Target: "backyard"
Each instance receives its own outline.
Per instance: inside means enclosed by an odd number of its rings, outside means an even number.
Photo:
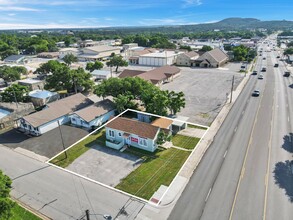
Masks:
[[[200,138],[186,136],[184,135],[176,134],[176,135],[172,137],[172,141],[173,145],[178,147],[191,150],[194,149],[198,142],[199,142]]]

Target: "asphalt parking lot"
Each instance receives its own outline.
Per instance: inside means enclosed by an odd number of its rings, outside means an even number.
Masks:
[[[10,148],[14,149],[18,147],[31,151],[37,154],[45,157],[50,158],[63,150],[62,140],[60,133],[59,128],[56,128],[38,137],[30,137],[20,132],[15,129],[10,130],[1,134],[0,135],[0,143]],[[65,148],[68,147],[89,133],[82,129],[65,125],[61,125],[61,130],[63,138]]]
[[[173,82],[167,83],[161,86],[161,88],[166,90],[183,91],[186,99],[186,106],[178,115],[189,117],[189,122],[196,123],[209,126],[211,124],[226,102],[231,89],[233,74],[234,76],[234,90],[243,78],[244,74],[239,74],[240,63],[235,64],[231,63],[221,68],[215,69],[211,68],[207,69],[199,68],[179,67],[182,69],[180,77],[175,78]]]
[[[141,163],[142,159],[133,155],[128,154],[103,146],[96,145],[96,146],[90,149],[85,153],[79,157],[71,164],[67,168],[67,169],[92,179],[108,185],[114,187],[119,183],[121,179],[125,177],[138,167]]]

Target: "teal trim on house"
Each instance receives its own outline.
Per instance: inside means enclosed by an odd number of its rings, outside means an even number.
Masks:
[[[154,139],[147,138],[141,137],[135,134],[129,134],[121,130],[118,130],[106,127],[106,139],[109,141],[106,141],[106,146],[113,148],[117,150],[121,149],[124,145],[128,145],[134,147],[144,150],[148,151],[153,152],[157,149],[157,144],[156,142],[158,134],[160,130],[159,128],[158,131]]]

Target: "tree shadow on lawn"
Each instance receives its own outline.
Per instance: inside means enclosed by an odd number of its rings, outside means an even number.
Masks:
[[[293,203],[293,161],[290,161],[288,160],[284,162],[279,162],[275,164],[275,168],[273,172],[274,174],[275,182],[279,187],[280,188],[285,190],[285,194],[287,195],[290,202]]]
[[[293,133],[289,133],[289,134],[284,136],[283,138],[284,142],[282,146],[282,148],[289,152],[289,153],[293,153]]]

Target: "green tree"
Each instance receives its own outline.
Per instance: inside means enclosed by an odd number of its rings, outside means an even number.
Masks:
[[[25,102],[27,101],[28,87],[17,84],[12,84],[12,85],[5,89],[4,92],[1,93],[3,103],[4,102]]]
[[[25,72],[25,70],[21,68],[16,67],[12,67],[4,65],[5,66],[0,66],[0,78],[2,78],[6,81],[11,82],[16,80],[20,80],[21,76],[21,73],[24,72]]]
[[[120,55],[115,55],[105,64],[109,67],[116,67],[115,72],[118,72],[118,69],[119,67],[128,66],[128,62],[122,59],[124,58]]]
[[[78,61],[78,58],[72,54],[68,54],[63,57],[63,61],[69,66],[73,63]]]
[[[15,203],[9,198],[9,194],[11,189],[11,186],[12,182],[8,176],[6,176],[0,169],[0,220],[6,220],[11,218],[12,216],[12,208],[14,207]]]
[[[204,52],[211,51],[213,48],[211,46],[205,45],[199,50]]]
[[[120,94],[112,100],[114,101],[114,102],[116,106],[117,111],[120,113],[127,109],[135,109],[137,108],[137,104],[132,100],[134,99],[133,95],[129,94]]]
[[[38,67],[34,73],[36,74],[47,75],[56,71],[58,71],[58,69],[63,67],[65,64],[59,62],[55,60],[52,60],[48,61],[49,62],[42,64],[39,68]]]
[[[91,72],[95,70],[99,70],[103,68],[104,64],[103,63],[99,61],[95,61],[94,63],[92,62],[88,62],[86,66],[86,70],[90,71]]]
[[[180,45],[179,49],[182,49],[190,51],[188,52],[192,51],[191,47],[189,46]]]
[[[78,90],[81,91],[86,91],[86,92],[92,89],[94,85],[94,83],[91,79],[91,74],[86,72],[85,71],[83,68],[80,67],[76,70],[70,70],[71,74],[71,78],[74,88],[76,94]]]
[[[292,55],[293,53],[293,47],[291,47],[284,50],[284,55]]]
[[[171,113],[172,114],[176,115],[176,113],[180,112],[181,108],[184,108],[185,106],[185,100],[184,96],[185,96],[183,92],[182,91],[177,93],[173,91],[169,92],[170,91],[167,91],[168,95],[168,107]]]

